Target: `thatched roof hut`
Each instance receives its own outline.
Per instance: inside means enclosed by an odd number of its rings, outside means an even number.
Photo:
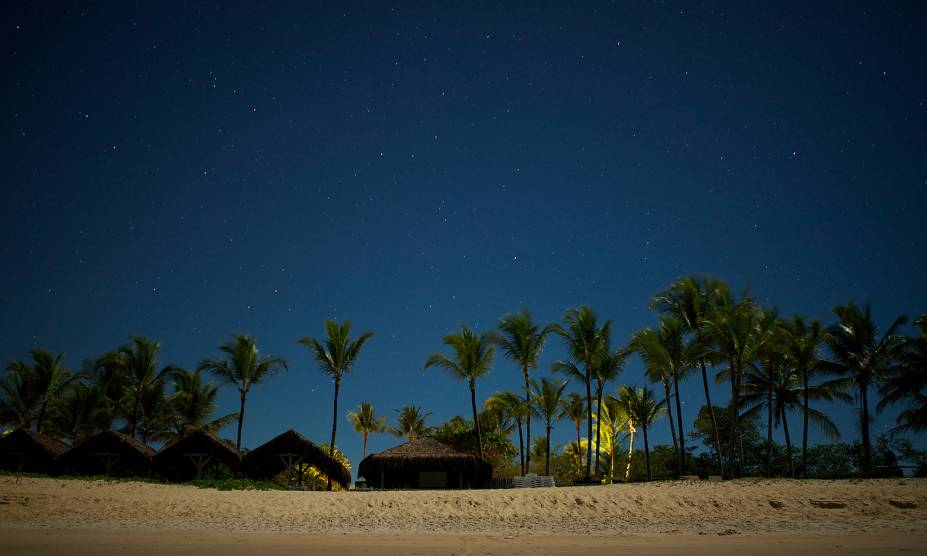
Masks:
[[[155,451],[148,446],[124,434],[112,430],[102,432],[84,441],[61,456],[57,461],[57,465],[61,471],[79,474],[94,475],[103,474],[107,475],[136,476],[147,474],[150,470]]]
[[[330,457],[327,452],[292,429],[281,434],[243,456],[242,461],[243,468],[248,475],[255,479],[269,479],[300,464],[307,464],[313,466],[343,486],[347,486],[351,480],[350,472],[338,461]]]
[[[205,470],[210,469],[217,470],[224,467],[232,471],[237,471],[241,463],[241,454],[234,446],[210,433],[202,430],[197,430],[178,440],[164,447],[154,458],[154,467],[157,472],[166,478],[176,481],[183,481],[201,478]]]
[[[492,476],[492,467],[475,455],[461,452],[447,445],[428,438],[419,438],[382,452],[368,456],[361,462],[358,471],[358,477],[364,477],[368,485],[375,488],[480,488],[488,485]]]
[[[19,428],[0,438],[0,469],[19,472],[25,471],[34,472],[50,472],[54,467],[54,460],[70,449],[67,445],[49,436],[22,428]]]

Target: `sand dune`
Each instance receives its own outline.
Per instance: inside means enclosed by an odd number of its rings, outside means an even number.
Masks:
[[[8,546],[42,540],[41,530],[98,531],[107,535],[139,535],[169,532],[241,534],[246,538],[274,533],[277,540],[310,533],[323,539],[338,536],[394,538],[429,538],[478,535],[499,540],[552,534],[561,539],[573,537],[576,543],[634,536],[667,538],[724,537],[804,538],[807,543],[834,535],[878,544],[879,539],[907,540],[916,548],[927,542],[927,481],[913,479],[836,481],[744,480],[725,482],[676,482],[522,490],[350,492],[218,491],[183,486],[122,482],[86,481],[1,477],[0,482],[0,538]],[[538,546],[553,550],[558,543],[542,543]]]

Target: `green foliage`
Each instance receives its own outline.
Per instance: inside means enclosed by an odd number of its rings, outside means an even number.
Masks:
[[[468,453],[479,456],[479,442],[474,429],[472,421],[456,416],[433,428],[429,436],[462,452]],[[504,469],[511,465],[513,459],[518,453],[517,449],[506,434],[497,431],[487,430],[483,437],[483,459],[495,469],[499,468]]]
[[[280,490],[281,486],[272,481],[257,481],[249,479],[245,479],[223,478],[224,479],[203,479],[191,481],[185,484],[205,489],[207,488],[216,489],[221,491],[244,490]]]

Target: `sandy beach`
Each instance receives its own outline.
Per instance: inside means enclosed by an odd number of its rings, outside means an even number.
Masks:
[[[0,538],[6,554],[30,553],[91,554],[162,552],[176,554],[200,552],[206,547],[240,555],[271,547],[278,553],[423,553],[439,554],[568,553],[580,548],[618,550],[646,549],[658,553],[778,553],[784,550],[812,553],[889,553],[920,550],[927,541],[927,481],[909,479],[850,481],[745,480],[725,482],[673,482],[528,490],[345,492],[221,491],[184,486],[138,483],[1,477],[0,482]]]

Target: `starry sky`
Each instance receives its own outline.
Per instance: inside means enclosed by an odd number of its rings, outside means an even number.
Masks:
[[[431,424],[470,410],[467,386],[422,363],[461,322],[488,331],[502,315],[526,305],[540,322],[558,322],[567,308],[588,304],[615,321],[616,340],[658,320],[646,306],[649,297],[686,273],[712,273],[782,311],[831,320],[830,308],[848,300],[871,301],[878,324],[927,311],[927,246],[923,221],[927,199],[926,12],[919,2],[730,4],[676,3],[438,3],[310,3],[8,2],[0,29],[0,165],[2,172],[0,305],[0,359],[25,358],[35,345],[63,352],[71,369],[140,333],[162,341],[161,362],[193,367],[236,331],[257,336],[261,352],[286,357],[291,368],[250,394],[243,444],[252,448],[291,426],[322,443],[330,435],[332,386],[297,338],[323,335],[325,318],[350,319],[356,330],[376,333],[342,387],[339,443],[357,465],[361,445],[342,413],[367,399],[386,415],[411,402],[432,412]],[[478,384],[479,397],[519,386],[519,372],[512,363],[499,357],[490,376]],[[691,421],[700,403],[700,383],[693,380],[684,387],[686,419]],[[832,408],[847,441],[857,436],[850,407]],[[554,338],[541,358],[544,371],[565,351]],[[640,361],[633,360],[619,382],[643,384]],[[221,412],[237,410],[237,393],[226,387],[221,397]],[[382,436],[370,440],[372,452],[394,445],[396,439]],[[554,429],[557,443],[571,439],[569,423]],[[666,423],[659,423],[653,441],[670,442]],[[875,432],[892,425],[890,414],[877,417]]]

